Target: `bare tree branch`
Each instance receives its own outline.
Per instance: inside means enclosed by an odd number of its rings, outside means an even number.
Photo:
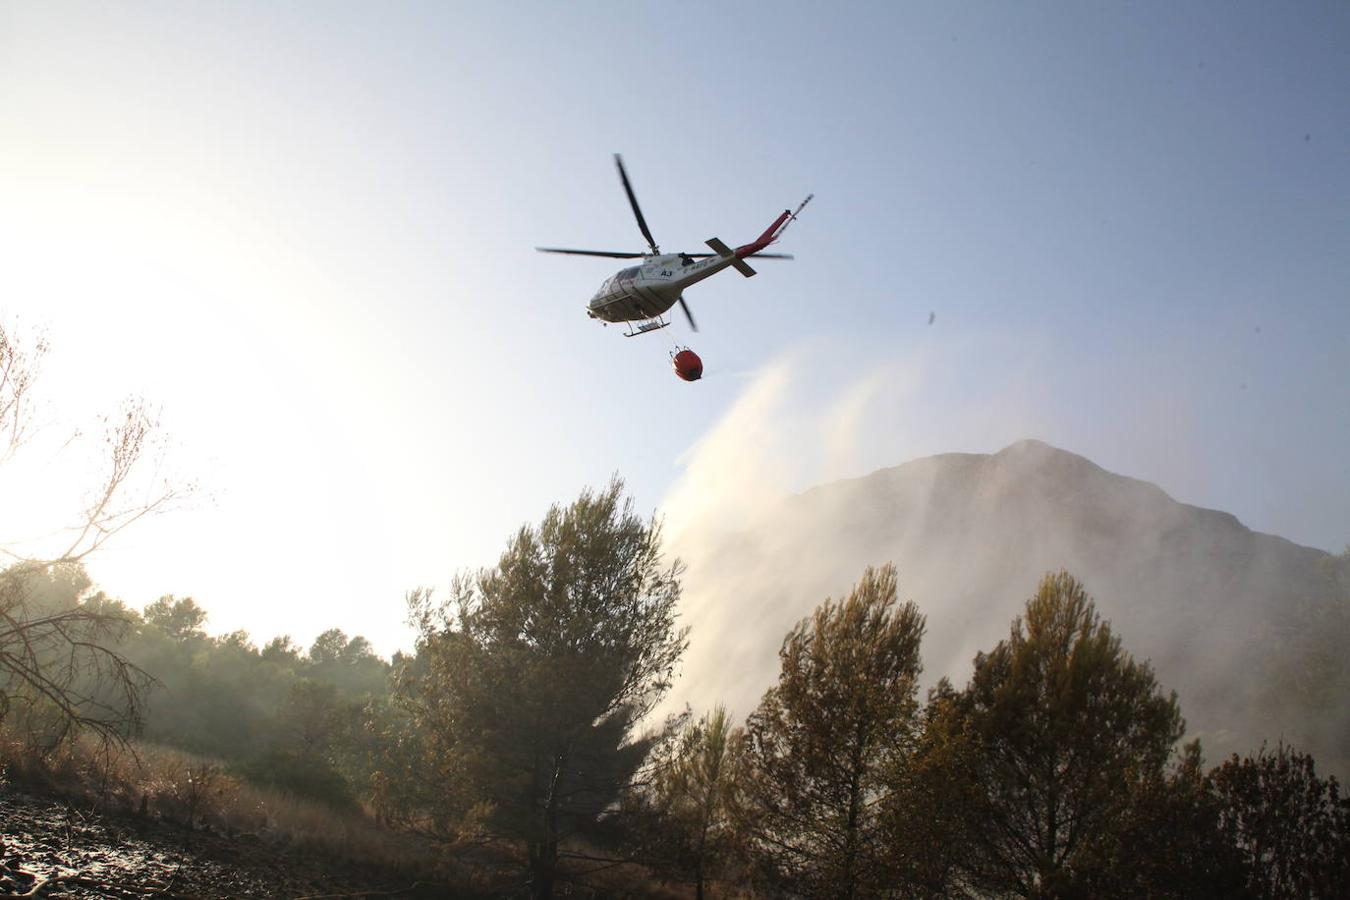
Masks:
[[[126,609],[81,598],[90,586],[80,563],[118,533],[146,516],[163,511],[192,489],[181,489],[159,475],[158,465],[163,446],[157,419],[142,398],[130,398],[117,414],[104,420],[102,477],[85,499],[76,524],[65,531],[55,553],[36,555],[0,548],[11,564],[0,571],[0,724],[21,728],[51,749],[77,731],[90,731],[106,743],[122,744],[141,726],[143,696],[153,679],[118,651],[118,642],[135,621]],[[42,337],[26,345],[0,323],[0,463],[11,460],[31,432],[32,389],[48,345]],[[151,477],[142,477],[148,466]]]

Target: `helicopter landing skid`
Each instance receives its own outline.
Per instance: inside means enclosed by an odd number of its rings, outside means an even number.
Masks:
[[[659,317],[640,323],[629,323],[630,330],[625,332],[624,336],[631,337],[664,328],[671,323],[663,317]]]

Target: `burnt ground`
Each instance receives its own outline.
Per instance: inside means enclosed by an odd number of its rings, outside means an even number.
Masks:
[[[230,836],[210,831],[187,831],[180,825],[146,817],[91,812],[52,796],[24,792],[11,785],[0,788],[0,895],[84,898],[276,898],[390,896],[407,897],[455,897],[448,888],[416,884],[410,876],[349,862],[336,861],[279,846],[255,835]],[[43,879],[48,882],[33,893]]]

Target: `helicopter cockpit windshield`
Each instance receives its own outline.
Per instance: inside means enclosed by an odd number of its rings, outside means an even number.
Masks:
[[[606,280],[600,287],[596,293],[596,298],[605,296],[616,291],[625,284],[635,279],[641,267],[635,266],[623,270]]]

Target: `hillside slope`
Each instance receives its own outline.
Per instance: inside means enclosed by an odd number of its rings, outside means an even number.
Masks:
[[[687,532],[673,547],[687,562],[685,622],[692,626],[691,647],[677,699],[701,707],[721,699],[744,715],[776,676],[778,645],[785,631],[826,597],[844,594],[866,566],[894,562],[899,568],[902,598],[915,600],[929,618],[923,656],[929,683],[944,675],[963,685],[974,654],[1000,641],[1044,572],[1065,568],[1085,582],[1098,607],[1136,657],[1151,659],[1164,686],[1178,691],[1191,734],[1204,736],[1208,755],[1253,749],[1263,740],[1293,739],[1315,752],[1347,733],[1344,710],[1330,723],[1271,719],[1270,668],[1287,664],[1273,638],[1304,604],[1326,592],[1319,564],[1328,554],[1248,529],[1230,514],[1178,503],[1155,485],[1108,472],[1082,457],[1036,441],[1020,441],[995,454],[943,454],[812,489],[785,501],[731,539],[701,540]]]

